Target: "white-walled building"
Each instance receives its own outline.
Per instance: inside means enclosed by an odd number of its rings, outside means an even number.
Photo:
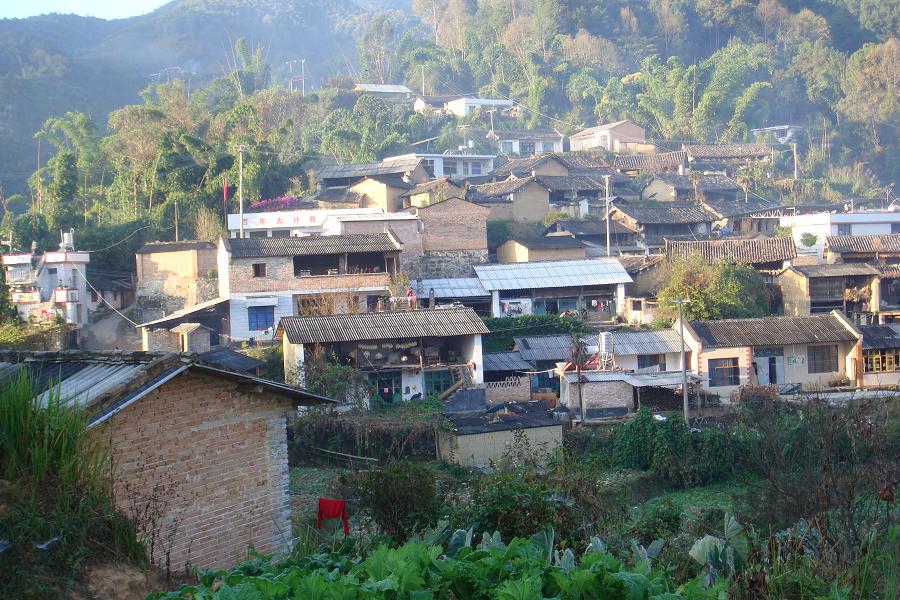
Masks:
[[[61,318],[69,325],[77,329],[88,323],[88,290],[86,269],[90,259],[90,252],[75,251],[72,234],[66,232],[58,250],[44,252],[43,256],[31,252],[13,253],[2,256],[2,264],[6,271],[6,280],[12,301],[20,318],[26,321],[46,322]]]
[[[532,130],[495,130],[487,135],[488,139],[495,139],[500,153],[505,155],[526,156],[536,156],[551,153],[562,153],[564,149],[564,135],[553,129],[536,129]]]
[[[884,211],[860,211],[851,213],[835,212],[822,212],[811,214],[790,215],[779,217],[781,228],[790,228],[799,254],[815,254],[822,259],[826,237],[838,235],[851,235],[855,236],[900,233],[900,212]],[[804,234],[816,235],[816,242],[811,246],[806,246],[802,243]]]
[[[354,208],[347,209],[298,210],[288,211],[249,213],[243,213],[243,223],[244,237],[256,238],[275,237],[296,237],[312,235],[320,235],[324,233],[326,218],[334,216],[369,215],[384,214],[384,210],[380,208]],[[234,238],[239,237],[242,218],[240,214],[228,214],[227,222],[229,237]]]
[[[421,159],[421,164],[432,179],[446,177],[461,178],[486,175],[494,169],[496,155],[488,155],[474,154],[465,149],[460,150],[448,150],[442,153],[418,153],[386,158],[391,161],[416,158]]]
[[[477,109],[485,110],[494,109],[502,110],[510,108],[514,105],[513,101],[505,99],[486,99],[470,97],[463,97],[446,102],[444,106],[447,112],[458,117],[465,117]]]

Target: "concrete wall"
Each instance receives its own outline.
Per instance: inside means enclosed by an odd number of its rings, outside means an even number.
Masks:
[[[286,427],[286,415],[292,410],[289,400],[268,393],[250,394],[237,391],[238,383],[190,372],[178,376],[127,408],[101,426],[99,434],[110,440],[115,468],[115,502],[126,514],[154,497],[164,509],[152,562],[162,566],[168,550],[172,570],[180,570],[188,566],[202,568],[226,568],[246,559],[249,545],[262,553],[281,553],[289,550],[291,535]]]
[[[461,436],[444,431],[440,431],[437,436],[438,458],[465,466],[487,465],[502,458],[507,451],[515,446],[517,434],[527,441],[530,451],[549,456],[562,442],[562,424],[518,430],[499,431]]]
[[[809,293],[809,280],[793,270],[786,270],[778,276],[777,280],[782,292],[782,298],[784,315],[789,316],[806,316],[810,315],[810,311],[811,301]]]
[[[585,405],[585,409],[616,408],[626,408],[629,413],[633,412],[633,387],[625,381],[607,381],[605,382],[592,382],[584,383],[582,387],[582,395]],[[579,401],[578,384],[570,383],[564,378],[560,378],[560,404],[569,408],[572,414],[572,418],[577,421],[581,419],[581,407]]]
[[[678,200],[678,194],[674,187],[657,179],[653,179],[648,183],[646,187],[641,190],[640,197],[642,200],[669,201],[674,202]]]
[[[634,354],[624,355],[616,354],[615,357],[616,366],[625,371],[634,371],[638,370],[638,355]],[[665,371],[677,371],[681,369],[680,351],[673,353],[665,353]],[[687,359],[688,364],[690,364],[690,357],[688,354]]]
[[[350,187],[350,189],[365,196],[363,203],[362,208],[381,208],[388,212],[397,212],[403,209],[403,199],[400,195],[409,190],[406,189],[393,187],[373,179],[365,179]]]
[[[586,255],[586,248],[537,249],[530,249],[515,240],[509,240],[499,246],[497,250],[497,263],[517,263],[543,261],[566,260],[584,259]]]
[[[503,381],[485,383],[485,390],[487,402],[490,405],[512,402],[520,402],[530,400],[530,378],[527,376],[511,376]]]

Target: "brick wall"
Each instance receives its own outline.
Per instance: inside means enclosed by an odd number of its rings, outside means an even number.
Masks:
[[[487,250],[486,224],[489,211],[485,208],[463,200],[452,198],[418,210],[418,215],[424,226],[423,247],[425,252],[460,250]]]
[[[293,257],[265,257],[263,258],[232,259],[229,269],[229,279],[232,293],[275,291],[323,291],[352,290],[364,288],[386,288],[390,281],[390,275],[386,273],[365,273],[338,275],[327,275],[302,277],[294,276]],[[253,277],[252,263],[266,263],[266,277]]]
[[[342,223],[342,234],[348,235],[353,234],[363,234],[382,233],[388,230],[395,235],[396,239],[402,243],[402,258],[421,256],[423,249],[423,240],[419,222],[411,219],[380,221],[346,221]]]
[[[500,404],[508,402],[518,402],[529,401],[531,397],[530,381],[528,376],[522,376],[520,377],[509,377],[505,380],[501,382],[486,382],[485,385],[486,398],[489,405]]]
[[[185,372],[113,417],[101,427],[101,434],[109,438],[116,470],[116,502],[122,510],[138,519],[149,498],[156,497],[163,513],[152,560],[163,565],[167,549],[171,568],[180,569],[188,565],[201,568],[225,568],[246,558],[249,545],[264,554],[286,551],[291,535],[287,458],[286,415],[291,409],[290,400],[267,393],[252,394],[237,392],[236,383],[199,373]],[[173,530],[171,546],[164,541]]]

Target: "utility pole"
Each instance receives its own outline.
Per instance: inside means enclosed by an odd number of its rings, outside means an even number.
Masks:
[[[489,113],[490,119],[490,133],[494,135],[494,114],[496,110],[496,108],[492,108],[487,111]]]
[[[796,181],[798,178],[798,163],[797,144],[796,142],[792,143],[793,155],[793,179]]]
[[[686,359],[683,314],[682,305],[690,300],[683,298],[676,298],[672,301],[678,305],[678,315],[681,343],[681,365],[682,375],[683,397],[683,409],[685,421],[689,424],[689,404]]]
[[[302,97],[305,97],[305,58],[301,60],[301,93]]]
[[[175,237],[175,241],[178,242],[179,240],[179,236],[178,213],[178,205],[176,200],[174,203],[174,217]]]
[[[244,239],[243,199],[242,189],[243,171],[243,154],[244,148],[243,144],[238,146],[239,162],[239,171],[238,178],[239,176],[238,186],[239,208],[239,237]]]
[[[294,90],[294,81],[299,80],[301,81],[302,89],[302,95],[305,96],[305,59],[291,59],[284,62],[289,66],[289,88],[292,93]],[[294,76],[293,70],[293,66],[296,62],[301,64],[301,75],[299,78]]]
[[[605,217],[606,227],[606,255],[607,257],[611,256],[610,239],[610,207],[609,184],[610,175],[602,175],[605,183],[605,193],[606,213]]]
[[[420,65],[421,74],[421,78],[422,96],[424,97],[426,93],[425,82],[425,65]]]

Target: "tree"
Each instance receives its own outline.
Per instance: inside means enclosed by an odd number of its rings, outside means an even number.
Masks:
[[[393,48],[396,48],[396,43],[393,22],[388,12],[379,12],[367,21],[357,42],[361,66],[368,75],[368,80],[374,80],[383,84],[388,82],[393,78],[394,66]]]
[[[658,0],[654,5],[658,29],[663,40],[664,44],[664,54],[667,59],[670,54],[670,47],[682,32],[685,26],[684,9],[683,5],[676,0]]]
[[[434,37],[434,44],[439,44],[438,31],[442,16],[447,4],[447,0],[412,0],[412,10],[419,18],[429,26],[433,33]]]
[[[748,266],[736,265],[723,261],[713,264],[705,263],[698,255],[670,260],[668,283],[658,292],[661,315],[670,319],[677,316],[677,306],[673,301],[678,298],[687,298],[690,302],[684,305],[685,319],[693,320],[761,317],[767,314],[764,280],[758,273]]]
[[[843,82],[844,97],[838,103],[838,108],[849,120],[866,125],[871,131],[872,141],[877,150],[880,146],[877,126],[881,124],[900,126],[900,40],[893,38],[882,44],[868,44],[851,56],[847,64],[846,75]]]
[[[78,189],[78,181],[77,158],[74,152],[67,150],[62,150],[50,162],[51,179],[45,191],[44,202],[44,209],[50,228],[56,230],[67,230],[75,226],[78,222],[78,205],[76,196]]]

